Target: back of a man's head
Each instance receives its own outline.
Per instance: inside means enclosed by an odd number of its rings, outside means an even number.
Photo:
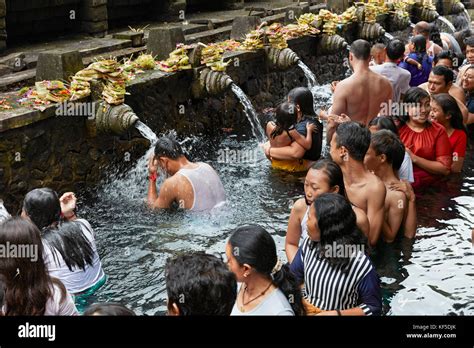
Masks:
[[[350,157],[359,162],[363,162],[366,153],[370,145],[371,137],[370,131],[364,126],[356,122],[344,122],[346,123],[339,124],[336,129],[336,143],[337,147],[344,146],[347,150]]]
[[[429,36],[430,30],[430,25],[428,22],[424,21],[421,21],[415,24],[414,30],[417,34],[422,35],[426,37]]]
[[[350,47],[350,51],[356,59],[365,61],[369,60],[370,56],[371,48],[370,43],[367,41],[362,39],[358,39],[352,43]]]
[[[155,146],[155,157],[166,157],[175,160],[179,158],[184,155],[182,148],[178,141],[168,136],[164,136],[159,138]]]
[[[165,268],[166,286],[168,298],[168,310],[171,311],[173,306],[177,307],[180,312],[176,314],[187,316],[192,315],[217,315],[228,316],[231,312],[236,299],[237,291],[237,284],[235,276],[228,268],[226,264],[215,256],[202,253],[192,253],[178,256],[168,261]]]
[[[388,44],[386,49],[387,57],[392,61],[396,61],[403,58],[404,57],[405,47],[404,43],[399,39],[392,39]]]
[[[452,70],[445,66],[441,65],[436,65],[438,66],[433,67],[431,73],[434,75],[439,76],[443,76],[446,85],[447,85],[452,82],[453,82],[454,78],[454,74]]]

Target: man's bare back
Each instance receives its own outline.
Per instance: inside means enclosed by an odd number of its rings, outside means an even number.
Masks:
[[[373,72],[368,68],[357,72],[348,78],[340,82],[335,90],[333,98],[333,104],[331,113],[337,115],[345,114],[349,116],[352,121],[359,122],[366,125],[374,118],[378,115],[382,107],[383,103],[388,103],[392,96],[392,87],[390,81],[385,77]]]

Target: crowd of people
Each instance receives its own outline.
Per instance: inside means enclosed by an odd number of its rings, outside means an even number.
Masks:
[[[390,243],[400,238],[415,238],[417,226],[416,197],[449,176],[462,171],[468,140],[467,126],[474,122],[474,47],[474,36],[465,31],[451,35],[440,34],[426,22],[420,22],[413,28],[413,36],[408,43],[396,38],[385,44],[357,40],[350,45],[349,60],[354,74],[342,81],[333,83],[333,102],[331,108],[316,115],[311,91],[303,87],[294,88],[273,112],[263,115],[262,123],[269,140],[262,147],[273,168],[294,172],[306,172],[303,197],[294,204],[289,215],[285,244],[286,260],[280,260],[273,237],[260,225],[244,224],[234,229],[225,246],[226,260],[201,252],[182,254],[168,260],[165,267],[168,315],[380,315],[382,311],[380,280],[369,256],[380,243]],[[87,299],[107,281],[97,250],[93,228],[87,221],[76,216],[76,198],[72,191],[59,196],[50,188],[38,188],[26,194],[20,217],[10,217],[0,208],[0,245],[30,245],[36,250],[35,258],[0,257],[0,314],[9,315],[134,315],[133,311],[117,303],[95,304],[86,308]],[[189,161],[177,140],[161,136],[148,163],[149,179],[146,201],[151,210],[176,207],[199,212],[213,210],[225,203],[226,195],[217,171],[206,163]],[[167,177],[158,189],[157,180],[160,172],[165,172]],[[326,142],[323,138],[323,124],[326,120]],[[329,155],[322,156],[325,141]]]

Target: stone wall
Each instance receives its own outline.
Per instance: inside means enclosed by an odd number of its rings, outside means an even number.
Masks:
[[[148,144],[134,129],[121,136],[104,135],[96,137],[90,136],[85,118],[75,117],[54,117],[23,127],[0,132],[0,197],[11,211],[17,209],[24,195],[33,188],[44,186],[51,187],[59,192],[93,187],[116,166],[130,167],[135,159],[144,154]],[[127,90],[130,94],[126,96],[126,101],[140,118],[145,123],[157,134],[174,128],[180,136],[195,134],[223,134],[222,128],[233,128],[236,132],[250,134],[250,128],[242,107],[236,97],[229,91],[223,96],[194,99],[191,92],[193,77],[192,70],[162,77],[161,73],[148,73],[134,80]],[[247,54],[248,58],[241,59],[238,67],[232,66],[228,69],[229,75],[249,96],[257,110],[278,104],[293,87],[305,86],[307,82],[301,69],[294,67],[286,71],[273,71],[268,69],[263,52],[256,54]],[[335,79],[341,79],[344,74],[343,59],[345,52],[330,56],[316,57],[316,38],[300,40],[291,46],[316,75],[320,83],[327,83]],[[123,162],[127,152],[130,162]]]
[[[81,31],[80,8],[80,0],[54,0],[56,1],[44,0],[29,1],[21,0],[6,0],[6,26],[8,34],[8,41],[31,41],[41,39],[47,37],[69,34]],[[1,4],[0,6],[0,15],[1,13]]]
[[[110,28],[126,26],[134,22],[142,22],[148,19],[152,19],[154,14],[152,12],[154,0],[107,0],[107,7],[109,26]],[[159,4],[162,1],[158,1]]]
[[[5,0],[0,0],[0,52],[3,52],[6,48],[6,41],[7,37],[6,28],[6,4]]]

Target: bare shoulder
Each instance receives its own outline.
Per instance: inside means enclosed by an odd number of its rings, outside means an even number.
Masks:
[[[299,198],[294,204],[292,209],[292,213],[295,213],[299,215],[303,215],[306,212],[307,206],[306,202],[304,198]]]
[[[426,82],[424,83],[419,85],[418,87],[419,87],[427,91],[428,89],[428,82]]]
[[[386,195],[386,197],[388,201],[390,206],[397,205],[401,202],[405,202],[406,200],[406,196],[403,192],[395,190],[387,190]]]
[[[385,196],[386,191],[385,184],[374,174],[370,173],[369,179],[368,182],[369,183],[368,187],[368,191],[370,194],[374,194],[378,195],[379,194],[384,194]]]

